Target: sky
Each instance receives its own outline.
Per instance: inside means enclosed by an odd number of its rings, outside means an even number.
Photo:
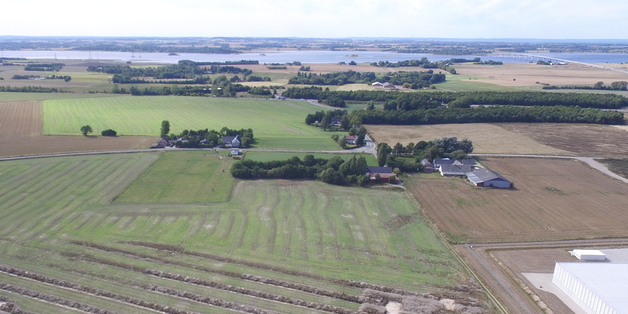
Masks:
[[[0,9],[3,13],[0,22],[0,35],[35,36],[96,36],[193,37],[291,37],[314,38],[378,37],[451,38],[527,38],[550,39],[628,39],[628,0],[534,0],[306,0],[121,0],[0,0]]]

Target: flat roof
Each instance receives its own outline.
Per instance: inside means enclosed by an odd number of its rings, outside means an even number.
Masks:
[[[556,263],[583,284],[591,291],[601,299],[608,305],[620,313],[628,313],[628,299],[625,292],[628,291],[628,264],[604,263]]]

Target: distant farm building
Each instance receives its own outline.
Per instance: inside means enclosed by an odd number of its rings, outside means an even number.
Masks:
[[[476,167],[476,163],[475,159],[470,158],[457,160],[448,158],[441,158],[435,159],[432,163],[432,168],[438,171],[444,176],[465,176],[467,172],[473,171]]]
[[[239,135],[235,135],[237,136],[223,136],[222,141],[224,147],[233,148],[239,148],[241,144],[241,141]]]
[[[512,188],[512,183],[506,179],[498,173],[484,168],[480,168],[466,173],[467,178],[476,186],[481,187]]]
[[[352,135],[347,135],[346,137],[345,135],[345,140],[346,144],[352,145],[356,145],[357,137],[358,136]]]
[[[158,142],[153,144],[150,148],[153,149],[160,148],[164,148],[170,146],[170,142],[163,138],[158,141]]]
[[[371,86],[378,87],[383,87],[383,84],[379,82],[375,82],[371,84],[373,85]]]
[[[421,160],[422,168],[423,171],[426,172],[435,172],[439,170],[435,168],[434,165],[429,159],[425,158]]]
[[[371,182],[388,183],[396,183],[397,179],[396,174],[392,172],[392,167],[367,167],[366,171],[366,175],[368,175]]]

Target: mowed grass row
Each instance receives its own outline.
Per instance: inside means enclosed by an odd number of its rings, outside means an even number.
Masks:
[[[170,121],[171,133],[178,134],[186,129],[190,130],[209,129],[219,130],[226,126],[232,129],[253,129],[257,142],[256,147],[267,148],[335,150],[340,149],[330,138],[334,133],[324,131],[305,125],[304,120],[306,115],[322,109],[304,102],[267,100],[197,97],[162,96],[148,97],[119,96],[95,98],[47,100],[43,104],[44,118],[43,134],[78,135],[81,126],[90,125],[95,133],[111,128],[117,131],[119,135],[159,135],[162,120]]]
[[[0,211],[4,218],[0,221],[1,263],[37,272],[52,277],[77,281],[85,276],[105,281],[80,281],[86,285],[112,289],[119,283],[121,291],[132,291],[136,285],[155,284],[212,295],[220,295],[230,301],[255,305],[255,300],[247,296],[160,279],[137,272],[129,273],[115,267],[81,259],[88,254],[119,262],[192,276],[265,291],[297,298],[348,307],[343,301],[314,298],[306,293],[284,292],[280,289],[209,274],[204,274],[190,268],[150,261],[71,244],[70,241],[84,241],[116,246],[151,255],[168,258],[175,262],[188,261],[194,265],[265,276],[343,292],[347,289],[325,281],[291,275],[261,267],[244,266],[240,263],[188,256],[179,256],[119,243],[123,241],[142,241],[181,246],[191,251],[213,254],[239,260],[306,272],[326,278],[342,278],[424,292],[458,284],[462,272],[455,260],[426,224],[416,217],[416,210],[404,193],[381,190],[333,186],[311,181],[239,181],[229,201],[218,203],[175,204],[131,204],[109,203],[159,156],[173,155],[183,161],[190,157],[184,152],[50,158],[0,163],[2,177]],[[131,295],[136,298],[154,300],[155,293],[140,289]],[[293,312],[294,307],[269,303],[264,308]],[[210,184],[221,184],[230,174],[219,172]],[[178,180],[164,180],[161,184],[171,188]],[[175,304],[193,302],[176,299],[161,303]],[[361,294],[354,288],[349,288],[352,294]],[[221,159],[205,157],[219,163]]]

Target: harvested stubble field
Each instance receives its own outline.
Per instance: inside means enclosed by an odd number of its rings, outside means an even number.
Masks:
[[[543,83],[553,85],[592,85],[597,82],[601,81],[608,85],[615,81],[619,81],[626,80],[627,74],[620,72],[592,67],[580,64],[572,63],[565,65],[538,65],[534,63],[506,63],[502,65],[489,65],[457,64],[453,66],[459,74],[473,77],[468,81],[484,84],[488,84],[507,87],[543,87],[537,83]]]
[[[481,158],[481,163],[489,168],[498,172],[514,183],[515,189],[509,190],[475,188],[464,178],[436,178],[418,179],[414,176],[405,181],[428,214],[453,242],[485,242],[536,241],[558,239],[620,237],[625,235],[625,226],[628,222],[628,212],[626,208],[628,201],[628,186],[601,173],[577,161],[557,159],[495,158]]]
[[[451,287],[470,283],[458,263],[416,211],[411,200],[402,192],[336,187],[317,182],[299,181],[239,181],[228,202],[184,204],[123,204],[110,202],[144,172],[164,156],[179,157],[181,163],[202,152],[151,153],[61,157],[0,162],[0,244],[0,287],[0,296],[6,296],[26,310],[60,312],[68,305],[67,300],[75,301],[71,306],[128,313],[174,308],[179,313],[240,311],[262,313],[281,313],[351,313],[367,306],[382,311],[387,301],[412,302],[424,298],[424,292],[433,292],[431,307],[443,306],[433,300],[434,296],[452,298],[470,307],[483,307],[478,301],[468,297],[482,295],[472,284],[460,288],[464,293]],[[219,184],[229,173],[218,172],[212,182]],[[178,184],[182,180],[163,181],[165,186]],[[206,163],[216,163],[220,160],[207,158]]]
[[[101,137],[66,136],[42,135],[42,106],[40,101],[32,101],[27,100],[23,101],[0,102],[0,157],[43,154],[94,151],[140,149],[147,148],[155,141],[155,137],[141,136]]]
[[[370,125],[366,126],[371,136],[378,142],[385,142],[391,145],[399,142],[405,145],[410,142],[416,143],[422,140],[427,141],[444,137],[456,137],[460,139],[470,139],[474,145],[474,153],[513,154],[527,154],[577,156],[613,157],[620,158],[628,153],[628,143],[625,139],[628,135],[628,130],[623,126],[616,126],[585,124],[527,123],[478,123],[476,124],[457,124],[398,126]]]

